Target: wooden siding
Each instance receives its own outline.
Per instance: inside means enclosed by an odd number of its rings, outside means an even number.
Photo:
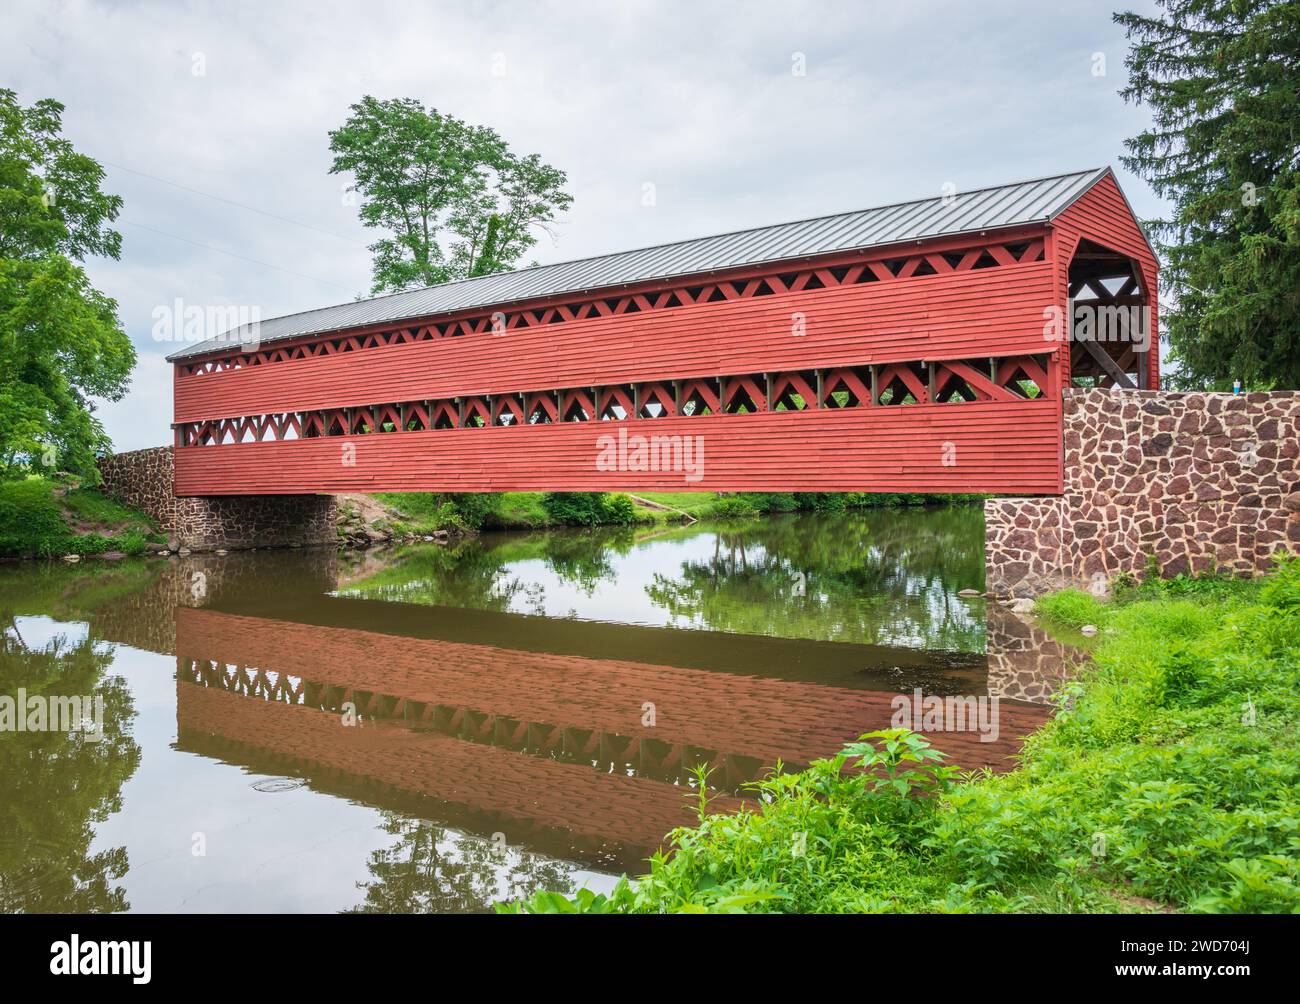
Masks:
[[[1061,490],[1059,402],[1052,397],[1033,401],[911,405],[500,427],[470,428],[176,448],[175,489],[177,495],[380,491],[623,490],[777,490],[1056,493]],[[688,471],[599,470],[603,436],[619,437],[620,429],[630,436],[691,436],[703,443],[702,477],[687,481]]]
[[[931,359],[977,358],[1045,352],[1043,308],[1054,301],[1053,266],[1046,259],[991,268],[689,306],[653,312],[576,320],[542,327],[379,347],[338,355],[295,360],[268,366],[175,377],[175,422],[418,400],[810,368]],[[802,335],[794,334],[796,315],[802,315]]]
[[[1054,241],[1048,244],[1056,263],[1056,302],[1065,310],[1069,268],[1079,241],[1085,238],[1130,257],[1140,266],[1142,283],[1150,306],[1150,331],[1158,334],[1158,264],[1114,178],[1108,175],[1099,181],[1054,221]],[[1148,356],[1151,389],[1159,388],[1159,337],[1153,337]],[[1070,373],[1068,344],[1064,352],[1064,373]]]

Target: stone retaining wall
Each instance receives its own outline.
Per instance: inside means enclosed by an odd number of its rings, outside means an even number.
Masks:
[[[1064,493],[1059,498],[998,498],[985,502],[987,588],[997,595],[1031,596],[1071,584],[1100,591],[1118,573],[1143,576],[1152,557],[1164,576],[1225,570],[1249,575],[1268,569],[1277,550],[1300,551],[1300,392],[1234,394],[1149,391],[1068,390],[1064,401]]]
[[[300,546],[336,543],[335,498],[327,495],[285,495],[177,497],[173,494],[173,448],[160,447],[107,456],[98,461],[105,492],[152,517],[177,546],[197,550]]]

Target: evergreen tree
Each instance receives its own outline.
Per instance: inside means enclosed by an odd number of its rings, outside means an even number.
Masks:
[[[1236,377],[1251,389],[1300,388],[1300,94],[1300,3],[1271,0],[1157,0],[1159,16],[1149,17],[1130,12],[1115,15],[1131,42],[1124,99],[1151,107],[1153,126],[1127,142],[1124,164],[1174,204],[1172,217],[1152,227],[1164,262],[1163,280],[1177,304],[1163,313],[1177,385],[1226,389]]]

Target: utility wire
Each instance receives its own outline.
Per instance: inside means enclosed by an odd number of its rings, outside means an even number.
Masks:
[[[334,281],[288,269],[199,242],[152,227],[132,221],[123,219],[121,223],[144,230],[207,250],[226,255],[253,264],[288,274],[344,289],[352,290],[352,287]]]
[[[240,208],[275,220],[304,228],[361,247],[368,247],[364,242],[297,220],[266,211],[228,198],[203,191],[129,167],[104,160],[102,163],[119,170],[138,175],[171,187]]]

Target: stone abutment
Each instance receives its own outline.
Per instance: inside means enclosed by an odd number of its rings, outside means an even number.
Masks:
[[[1222,571],[1251,576],[1270,568],[1278,551],[1300,552],[1300,392],[1230,394],[1071,389],[1064,398],[1064,491],[1060,497],[998,498],[985,501],[987,589],[998,596],[1032,596],[1068,585],[1103,592],[1113,578],[1124,573],[1140,579],[1154,567],[1164,576]]]
[[[336,504],[333,495],[279,495],[176,497],[173,491],[173,447],[160,447],[106,456],[98,462],[105,492],[155,519],[163,533],[174,539],[174,546],[198,550],[333,545],[336,541]]]

